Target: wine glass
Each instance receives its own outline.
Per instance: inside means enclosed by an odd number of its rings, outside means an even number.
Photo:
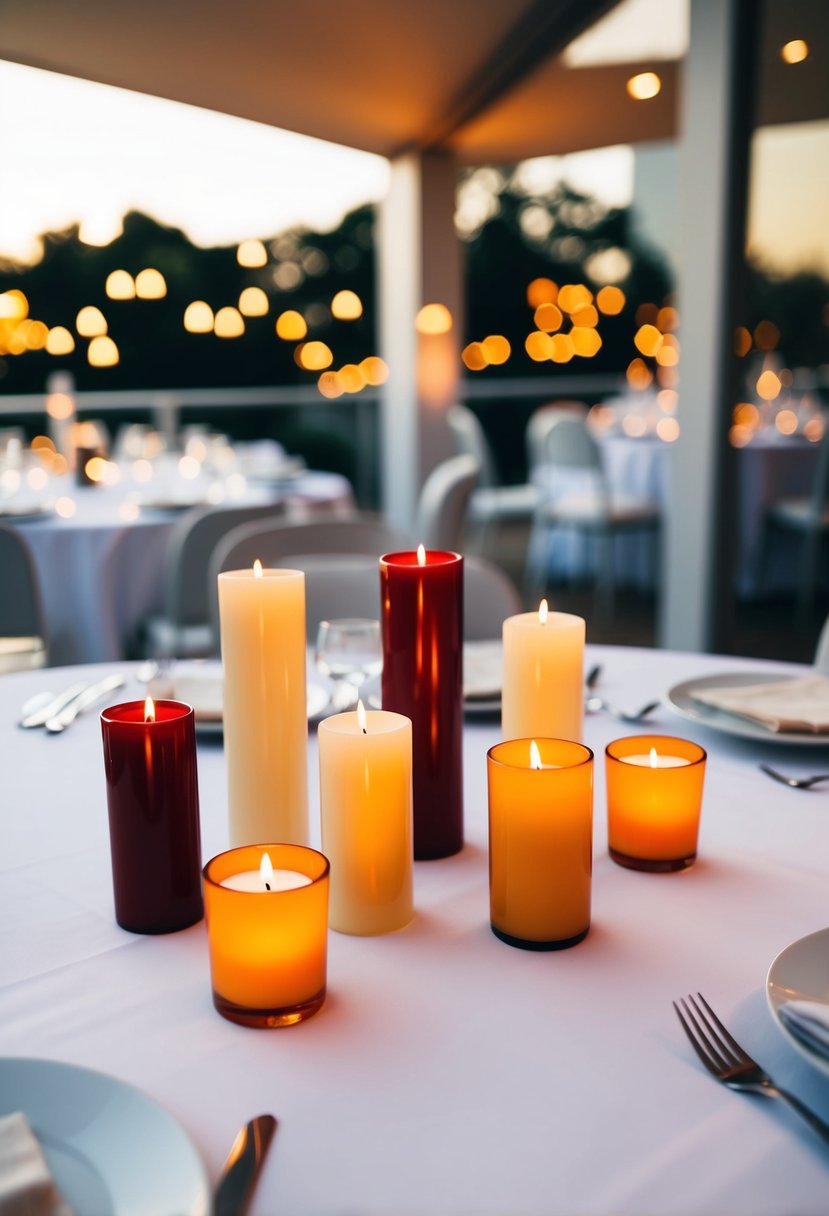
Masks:
[[[315,650],[315,662],[318,670],[333,681],[332,703],[336,709],[346,709],[356,704],[361,686],[366,680],[379,674],[382,668],[382,653],[379,621],[360,618],[342,618],[322,621],[319,626]]]

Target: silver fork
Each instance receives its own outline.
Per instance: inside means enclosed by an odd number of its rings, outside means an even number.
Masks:
[[[825,774],[819,774],[807,777],[799,778],[788,776],[765,764],[760,764],[759,768],[771,778],[791,788],[802,789],[809,789],[818,784],[829,780],[829,773]]]
[[[740,1046],[719,1019],[701,993],[697,993],[697,999],[690,995],[673,1005],[682,1026],[697,1055],[707,1070],[721,1082],[732,1089],[783,1099],[804,1119],[823,1141],[829,1144],[829,1126],[795,1096],[776,1085],[770,1077]]]
[[[637,723],[642,721],[660,705],[660,701],[656,700],[648,703],[638,710],[630,711],[618,707],[599,696],[591,696],[586,699],[585,707],[589,712],[604,711],[626,723]]]

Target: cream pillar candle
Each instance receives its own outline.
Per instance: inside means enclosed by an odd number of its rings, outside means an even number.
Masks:
[[[369,935],[386,933],[403,927],[413,917],[412,724],[406,716],[387,711],[364,712],[361,703],[357,711],[339,714],[323,720],[318,727],[322,832],[323,848],[331,863],[329,921],[331,928],[348,934]]]
[[[271,841],[299,844],[307,843],[307,742],[305,590],[303,572],[283,569],[263,570],[257,561],[253,570],[225,572],[218,575],[221,644],[224,676],[224,741],[228,778],[229,843],[234,847]]]
[[[584,618],[569,614],[548,612],[545,600],[538,611],[516,615],[506,619],[503,626],[504,669],[502,699],[502,735],[505,740],[543,737],[581,741],[583,726],[583,666],[585,635]]]

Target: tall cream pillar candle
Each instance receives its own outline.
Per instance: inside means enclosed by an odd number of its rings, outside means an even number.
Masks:
[[[224,741],[228,779],[229,842],[234,847],[271,841],[294,844],[308,843],[305,583],[303,572],[283,569],[263,570],[257,561],[253,570],[225,572],[218,575],[221,645],[224,676]]]
[[[364,711],[361,702],[357,711],[339,714],[323,720],[318,727],[322,832],[323,848],[331,863],[329,922],[332,929],[355,935],[383,934],[401,928],[413,918],[412,722],[405,716],[387,711]]]
[[[572,614],[548,612],[546,601],[542,601],[539,611],[516,615],[506,619],[503,625],[504,670],[502,700],[502,735],[505,740],[542,737],[581,741],[583,728],[583,668],[585,637],[585,620]]]

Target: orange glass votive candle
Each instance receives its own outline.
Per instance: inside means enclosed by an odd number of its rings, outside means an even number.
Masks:
[[[305,1020],[319,1010],[326,996],[329,862],[323,854],[304,846],[285,844],[264,844],[239,847],[213,857],[204,868],[204,895],[209,944],[214,1006],[227,1019],[254,1027],[279,1027]],[[263,869],[266,854],[270,869]]]
[[[488,751],[490,919],[493,933],[508,944],[530,950],[555,950],[575,945],[586,936],[590,923],[592,856],[593,755],[589,748],[571,741],[539,738],[511,740],[496,745]]]
[[[685,869],[695,863],[706,758],[706,751],[696,743],[676,737],[643,735],[622,738],[611,742],[606,749],[606,766],[609,854],[621,866],[646,871],[671,872]]]

